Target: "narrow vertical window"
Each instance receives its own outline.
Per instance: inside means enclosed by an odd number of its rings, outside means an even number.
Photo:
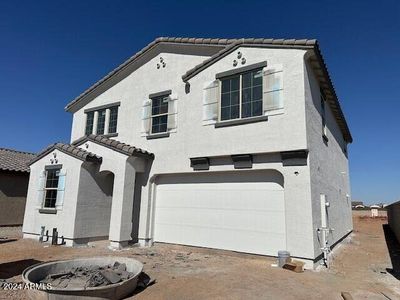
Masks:
[[[94,116],[94,111],[86,113],[87,118],[86,119],[85,135],[88,135],[92,134],[93,130]]]
[[[240,117],[240,76],[236,76],[222,80],[221,99],[221,120],[227,120],[236,119]]]
[[[97,131],[95,132],[98,134],[104,134],[105,122],[106,111],[104,108],[103,110],[99,110],[98,113]]]
[[[321,110],[322,130],[322,134],[323,138],[327,138],[326,120],[326,111],[325,102],[326,102],[324,94],[322,90],[320,92]]]
[[[109,124],[108,133],[116,133],[117,131],[117,127],[118,111],[118,107],[111,107],[110,110],[110,117]]]
[[[168,116],[168,100],[169,98],[165,96],[161,96],[159,97],[155,97],[151,99],[152,101],[152,119],[151,117],[152,124],[151,129],[151,133],[158,133],[167,132]]]
[[[55,208],[56,203],[58,186],[60,169],[48,169],[50,170],[46,170],[46,175],[45,196],[43,208]]]
[[[260,70],[250,72],[242,74],[242,106],[241,117],[244,118],[258,116],[262,115],[262,98],[263,94],[262,87],[262,71]]]

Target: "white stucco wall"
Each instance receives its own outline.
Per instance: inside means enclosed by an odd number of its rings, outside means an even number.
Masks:
[[[303,58],[305,51],[292,49],[240,48],[214,64],[190,80],[190,93],[185,94],[185,85],[180,77],[189,69],[204,60],[204,57],[163,53],[156,57],[82,108],[74,113],[71,140],[76,140],[84,134],[85,120],[84,110],[109,103],[120,101],[118,124],[118,136],[114,139],[148,150],[156,155],[148,177],[153,180],[162,174],[196,174],[190,166],[190,158],[202,156],[226,156],[243,153],[271,153],[267,155],[255,156],[254,169],[275,169],[283,174],[285,183],[285,199],[287,230],[287,246],[292,255],[307,258],[314,258],[313,231],[311,203],[310,175],[308,166],[282,166],[279,154],[274,152],[303,149],[307,149],[306,125],[304,99],[304,71]],[[202,126],[203,83],[215,80],[215,74],[221,72],[233,69],[232,62],[240,50],[247,61],[245,66],[267,60],[268,65],[283,65],[284,109],[278,114],[269,116],[269,121],[215,129],[213,125]],[[141,136],[142,123],[141,118],[143,101],[148,99],[148,94],[169,89],[178,96],[178,123],[176,132],[172,132],[170,137],[151,140]],[[142,189],[140,208],[139,239],[144,240],[152,237],[152,185],[148,183]],[[209,172],[234,170],[232,163],[211,165]],[[161,55],[167,63],[166,68],[157,69],[156,65]],[[89,150],[97,154],[95,147],[91,145]]]
[[[72,245],[71,239],[74,235],[76,204],[76,200],[78,196],[78,186],[82,161],[65,154],[59,150],[55,150],[30,166],[30,175],[28,191],[23,228],[24,237],[38,238],[41,230],[41,226],[45,226],[51,236],[53,227],[58,229],[58,237],[65,236],[67,245]],[[64,203],[62,210],[57,210],[57,214],[49,214],[39,213],[38,201],[39,187],[39,179],[41,174],[45,169],[45,165],[51,165],[50,159],[53,158],[53,153],[56,153],[58,161],[57,164],[62,164],[62,170],[66,172],[65,183]]]
[[[348,159],[343,151],[345,141],[336,121],[328,104],[325,104],[327,133],[328,142],[324,143],[322,136],[322,125],[320,95],[319,85],[311,68],[306,63],[305,68],[305,99],[307,127],[307,134],[308,148],[310,149],[309,158],[309,162],[311,178],[311,197],[313,217],[315,257],[321,253],[321,247],[318,241],[316,229],[321,226],[321,218],[320,195],[325,194],[330,205],[327,210],[328,214],[328,226],[334,230],[329,236],[329,245],[332,245],[353,229],[352,222],[349,175]]]
[[[76,239],[82,239],[82,243],[86,243],[88,240],[95,238],[103,238],[108,239],[110,226],[111,209],[113,188],[114,178],[114,174],[110,172],[99,172],[99,164],[83,163],[80,174],[79,187],[79,191],[77,201],[77,209],[76,211],[74,237]]]
[[[350,194],[347,157],[342,152],[344,140],[328,105],[326,105],[326,118],[329,140],[326,146],[322,140],[319,92],[318,84],[312,72],[304,62],[306,50],[242,47],[218,61],[189,80],[190,92],[186,93],[181,77],[187,70],[202,62],[207,57],[167,53],[161,53],[73,114],[71,142],[84,135],[86,117],[83,110],[120,101],[116,139],[131,145],[142,148],[155,154],[155,161],[148,161],[147,167],[143,158],[129,158],[125,155],[91,142],[79,146],[104,158],[99,168],[87,165],[56,150],[59,161],[67,170],[64,206],[56,215],[39,214],[36,206],[38,178],[45,165],[50,163],[51,153],[31,166],[31,175],[23,230],[28,234],[39,234],[41,225],[50,230],[56,226],[59,230],[59,234],[69,238],[107,237],[114,242],[126,241],[135,237],[145,244],[152,241],[154,229],[154,203],[157,180],[168,174],[194,178],[199,171],[194,171],[190,166],[190,157],[211,157],[211,167],[207,172],[235,171],[230,158],[232,154],[253,154],[253,170],[275,170],[282,174],[284,179],[284,190],[287,250],[295,257],[315,259],[320,253],[316,230],[321,225],[320,194],[326,194],[331,205],[328,210],[330,227],[335,229],[330,239],[331,245],[352,229],[351,216],[351,201],[345,196]],[[235,69],[232,64],[239,50],[246,60],[245,66],[267,60],[269,66],[281,65],[283,70],[283,95],[284,109],[270,115],[267,121],[217,128],[212,125],[204,126],[202,121],[203,109],[203,89],[205,84],[214,80],[217,73]],[[177,129],[170,133],[169,137],[148,140],[141,135],[142,123],[142,106],[149,94],[170,89],[178,98]],[[309,149],[308,165],[283,165],[279,151]],[[110,191],[105,191],[109,183],[102,176],[110,171],[114,176],[111,201]],[[156,69],[161,56],[166,63],[166,68]]]

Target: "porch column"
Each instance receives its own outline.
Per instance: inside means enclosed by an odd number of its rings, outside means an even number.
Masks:
[[[128,242],[132,240],[131,234],[132,232],[132,217],[134,197],[136,171],[133,165],[128,162],[123,165],[121,165],[115,173],[114,182],[112,202],[111,213],[109,237],[111,247],[120,249],[121,248],[128,245]]]

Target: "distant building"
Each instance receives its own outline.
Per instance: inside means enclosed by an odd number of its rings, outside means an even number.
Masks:
[[[353,201],[351,202],[353,210],[355,208],[365,208],[365,207],[362,201]]]
[[[28,162],[35,157],[35,154],[8,149],[0,148],[0,226],[15,225],[22,225],[24,215],[29,178],[29,171]]]

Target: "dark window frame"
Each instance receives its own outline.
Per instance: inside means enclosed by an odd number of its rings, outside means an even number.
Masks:
[[[57,194],[58,192],[59,174],[60,172],[62,167],[58,165],[51,168],[45,168],[46,176],[46,178],[44,188],[44,196],[43,201],[42,208],[47,209],[55,209],[56,207]],[[51,176],[50,178],[48,177]]]
[[[245,71],[224,77],[218,77],[221,84],[218,118],[219,122],[225,122],[255,118],[263,116],[263,78],[262,73],[263,67],[259,66],[260,67],[245,70]],[[237,79],[239,85],[237,90],[235,85],[232,89],[232,83],[234,79]],[[245,85],[245,76],[249,75],[250,83],[249,85]],[[254,81],[256,74],[259,76],[260,80],[256,84]],[[229,88],[224,90],[224,83],[229,81]],[[250,105],[250,111],[245,110],[245,105]],[[246,96],[245,91],[246,90],[250,91],[250,97]],[[254,98],[257,88],[258,90],[258,98]],[[227,105],[227,96],[229,93],[229,105]],[[229,114],[226,113],[229,107]],[[243,101],[246,97],[248,101]],[[236,98],[238,95],[237,104],[236,102]]]
[[[118,113],[119,107],[121,103],[119,102],[115,102],[108,104],[99,106],[91,108],[85,109],[84,112],[86,115],[85,135],[89,135],[93,133],[94,121],[95,112],[100,113],[101,111],[105,111],[110,110],[110,116],[108,124],[108,132],[106,135],[110,134],[114,136],[117,135],[118,117]],[[110,122],[115,122],[112,119],[112,110],[116,110],[116,116],[115,125]],[[105,118],[104,120],[104,126],[103,133],[98,133],[98,119],[97,122],[97,127],[95,130],[95,134],[104,134],[105,128]],[[88,122],[88,116],[92,114],[92,121],[91,119],[92,124],[90,124],[90,129],[89,131]],[[112,130],[115,126],[115,131],[114,132],[110,132],[110,127]],[[98,118],[99,120],[99,115]]]
[[[93,133],[94,119],[94,111],[91,111],[86,113],[86,122],[85,131],[85,135],[89,135]]]
[[[105,130],[106,118],[106,109],[102,109],[98,111],[97,122],[96,134],[101,135],[103,135]],[[104,116],[103,114],[104,112]]]
[[[109,120],[108,133],[106,134],[113,134],[117,133],[118,119],[118,106],[114,106],[109,108],[110,112]]]
[[[168,125],[169,103],[168,98],[170,94],[162,93],[152,95],[154,96],[150,98],[151,100],[151,114],[150,135],[154,135],[166,133],[168,132]]]
[[[325,141],[327,141],[327,134],[326,115],[326,98],[324,93],[321,89],[320,91],[320,96],[321,114],[321,124],[322,136]]]

